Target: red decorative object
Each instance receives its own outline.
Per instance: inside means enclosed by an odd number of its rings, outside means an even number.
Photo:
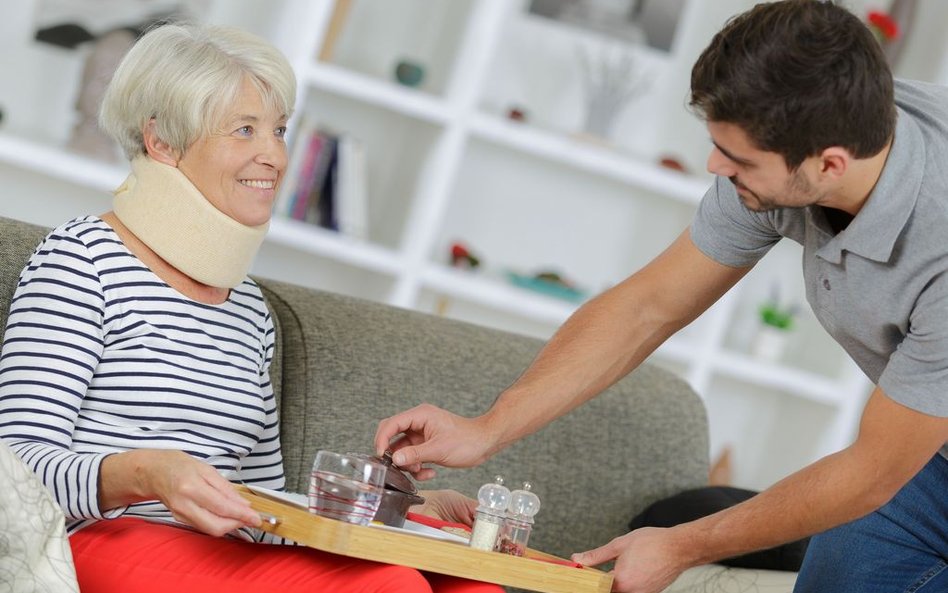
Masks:
[[[466,247],[458,243],[454,243],[451,248],[451,255],[453,260],[469,257],[469,253]]]
[[[880,11],[869,11],[867,17],[870,28],[881,42],[890,42],[895,40],[899,37],[900,33],[899,25],[891,16],[884,12]]]
[[[659,163],[662,167],[681,172],[686,173],[687,171],[686,167],[677,159],[673,157],[667,156],[660,159]]]
[[[480,265],[480,260],[469,252],[469,250],[462,243],[455,243],[451,245],[451,265],[455,267],[469,268],[473,269]]]
[[[526,113],[524,109],[517,107],[512,107],[508,110],[507,115],[508,119],[515,121],[522,122],[526,121]]]

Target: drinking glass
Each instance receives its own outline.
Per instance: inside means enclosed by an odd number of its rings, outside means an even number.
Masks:
[[[342,454],[322,450],[317,453],[313,466],[308,494],[310,511],[318,515],[355,524],[366,525],[372,521],[378,509],[383,493],[386,468],[383,464],[359,456]]]

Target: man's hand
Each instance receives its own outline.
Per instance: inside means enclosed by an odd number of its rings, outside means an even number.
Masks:
[[[885,504],[936,455],[948,437],[948,418],[925,415],[896,402],[877,387],[865,407],[857,440],[843,451],[828,456],[787,477],[747,501],[697,520],[667,529],[644,528],[615,539],[603,547],[573,557],[575,561],[592,565],[615,559],[615,590],[645,593],[662,590],[687,568],[771,547],[828,529],[864,516]]]
[[[375,440],[376,451],[381,455],[387,448],[393,451],[393,464],[408,471],[417,479],[424,480],[434,477],[434,469],[422,467],[423,463],[431,462],[448,467],[472,467],[481,464],[496,451],[496,436],[489,420],[484,416],[473,418],[465,418],[428,404],[423,404],[381,421],[377,429]],[[402,435],[393,442],[395,435]]]
[[[674,529],[650,528],[646,527],[616,538],[605,545],[586,552],[572,555],[572,560],[588,566],[598,565],[615,559],[613,591],[625,593],[658,593],[668,587],[689,565],[683,558],[684,547],[679,542],[678,532]]]

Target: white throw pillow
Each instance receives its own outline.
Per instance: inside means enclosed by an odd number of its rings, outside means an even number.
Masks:
[[[15,593],[44,593],[79,592],[70,549],[64,525],[63,513],[41,481],[4,443],[0,442],[0,541],[0,591]]]
[[[791,572],[738,568],[734,568],[721,565],[706,565],[691,569],[682,574],[664,593],[792,593],[798,573]]]

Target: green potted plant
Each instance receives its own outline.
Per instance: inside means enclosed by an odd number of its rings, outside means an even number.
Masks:
[[[751,350],[754,356],[765,361],[774,362],[781,358],[786,348],[788,337],[794,326],[794,322],[799,310],[798,305],[784,305],[780,303],[778,292],[775,288],[770,299],[762,303],[758,309],[760,323]]]
[[[759,311],[762,325],[772,327],[784,331],[788,331],[793,328],[796,311],[796,307],[794,306],[783,308],[779,304],[772,302],[765,302],[760,306]]]

